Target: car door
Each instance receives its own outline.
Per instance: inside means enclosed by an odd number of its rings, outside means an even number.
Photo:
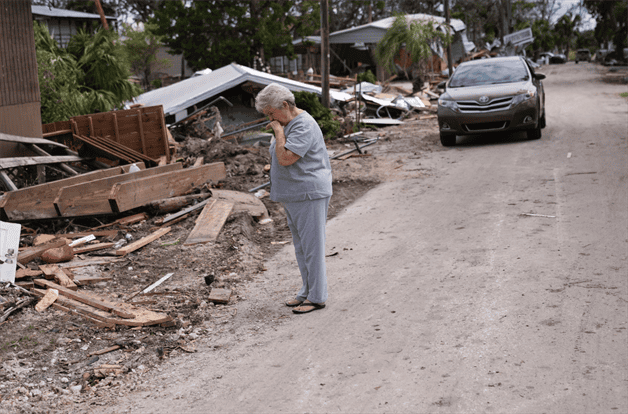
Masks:
[[[528,68],[532,76],[532,81],[537,89],[538,99],[539,105],[539,111],[538,116],[540,117],[544,114],[545,110],[545,98],[544,87],[542,81],[536,78],[536,75],[534,71],[534,68],[529,65],[527,61],[524,61]]]

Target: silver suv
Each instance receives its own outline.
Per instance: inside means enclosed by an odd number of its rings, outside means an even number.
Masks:
[[[545,94],[541,80],[545,78],[544,74],[536,73],[523,57],[515,56],[474,60],[461,63],[447,83],[445,92],[438,100],[438,119],[441,143],[445,146],[452,146],[456,144],[456,135],[468,135],[495,132],[505,132],[525,130],[529,139],[541,139],[541,129],[545,127]]]

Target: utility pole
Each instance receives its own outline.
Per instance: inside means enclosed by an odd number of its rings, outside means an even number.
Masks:
[[[447,54],[448,70],[449,76],[450,78],[453,74],[453,62],[451,48],[451,44],[450,42],[447,46]],[[447,30],[451,32],[452,30],[450,24],[450,19],[449,0],[445,0],[444,3],[445,10],[445,14]]]
[[[321,0],[321,77],[322,81],[321,85],[322,89],[322,105],[328,109],[330,106],[329,80],[330,76],[330,63],[329,40],[329,29],[328,6],[328,0]]]
[[[100,0],[95,0],[95,4],[97,9],[100,16],[101,23],[105,30],[107,30],[109,29],[108,25]]]

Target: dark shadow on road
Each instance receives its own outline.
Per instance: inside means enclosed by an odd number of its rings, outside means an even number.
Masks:
[[[535,140],[529,140],[525,132],[518,131],[518,132],[487,133],[483,134],[473,135],[457,136],[456,147],[471,147],[514,144],[537,141]]]

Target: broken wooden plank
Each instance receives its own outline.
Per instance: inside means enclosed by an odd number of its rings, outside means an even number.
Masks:
[[[75,259],[69,262],[61,263],[56,264],[61,268],[68,269],[96,265],[108,264],[122,260],[121,258],[115,257],[101,257],[99,258],[94,258],[81,260]]]
[[[123,318],[131,319],[135,317],[133,314],[119,308],[115,305],[96,298],[91,297],[82,292],[76,291],[76,292],[54,283],[44,279],[37,279],[33,282],[37,285],[58,290],[60,294],[69,298],[86,304],[99,309],[114,313],[114,314]]]
[[[113,188],[109,197],[113,212],[118,213],[148,204],[155,200],[183,195],[196,188],[210,181],[217,182],[226,178],[226,170],[223,162],[218,162],[197,167],[189,168],[117,184]]]
[[[190,245],[215,241],[219,233],[227,219],[233,209],[234,203],[229,201],[217,200],[213,205],[205,207],[197,219],[195,227],[189,235],[184,245]]]
[[[27,147],[32,151],[41,156],[49,156],[52,155],[48,153],[35,144],[28,144]],[[66,164],[62,163],[57,166],[60,168],[70,175],[71,176],[75,176],[79,174],[78,172],[70,167]]]
[[[42,275],[44,273],[40,270],[33,270],[28,268],[24,269],[20,269],[22,268],[16,270],[16,272],[15,279],[19,279],[27,277],[38,277]]]
[[[99,226],[93,228],[93,230],[111,226],[118,225],[126,226],[147,220],[150,217],[145,213],[140,213],[129,216],[118,219],[113,222]]]
[[[48,145],[60,147],[67,148],[67,146],[61,143],[42,138],[26,137],[19,136],[7,134],[0,132],[0,141],[12,142],[17,143],[29,145],[29,144],[38,145]]]
[[[121,348],[121,346],[119,345],[115,345],[100,350],[89,353],[88,356],[102,355],[107,353],[112,352]]]
[[[72,155],[67,155],[63,156],[41,156],[27,157],[5,158],[0,158],[0,168],[3,169],[27,166],[61,163],[72,162],[81,162],[86,160],[86,158]]]
[[[81,254],[105,249],[113,247],[115,243],[97,243],[82,247],[73,248],[74,254]]]
[[[9,191],[14,191],[18,190],[18,188],[13,182],[8,175],[4,170],[0,170],[0,180],[4,185],[8,192]]]
[[[248,212],[253,217],[260,219],[269,217],[268,211],[263,202],[257,197],[251,194],[238,191],[226,190],[211,189],[212,197],[218,200],[229,201],[234,203],[233,213],[244,211]]]
[[[109,281],[113,279],[111,276],[75,276],[73,280],[79,285],[84,285],[103,282]]]
[[[168,213],[173,211],[178,210],[194,202],[199,202],[203,200],[212,196],[212,193],[207,192],[203,194],[193,194],[184,196],[174,197],[153,201],[149,205],[150,208],[157,213]]]
[[[55,302],[59,295],[58,291],[55,289],[48,289],[44,295],[41,299],[35,306],[35,310],[38,312],[42,312]]]
[[[199,209],[203,207],[209,203],[214,203],[215,199],[211,198],[203,201],[193,206],[187,208],[176,213],[168,215],[160,221],[157,221],[156,224],[165,224],[171,222],[176,219],[182,218],[188,214]]]
[[[83,174],[43,184],[33,186],[5,193],[3,198],[0,201],[0,213],[12,221],[18,221],[51,218],[58,217],[54,202],[59,190],[64,187],[95,180],[128,172],[129,166],[122,166]],[[141,170],[145,168],[144,164],[138,164]]]
[[[229,302],[231,294],[232,293],[231,289],[227,289],[213,288],[210,293],[208,300],[210,302],[225,304]]]
[[[70,239],[81,238],[86,236],[93,235],[97,237],[113,237],[118,234],[119,230],[112,229],[114,230],[107,230],[91,231],[71,233],[60,233],[55,236]]]
[[[52,305],[55,308],[72,314],[76,314],[83,317],[100,326],[109,327],[115,327],[114,319],[111,314],[95,308],[75,300],[59,295],[56,300]],[[33,293],[38,296],[43,296],[46,291],[39,289],[32,289]]]
[[[43,272],[47,279],[52,277],[62,286],[68,289],[77,290],[77,286],[63,270],[58,265],[52,264],[47,265],[40,265],[39,267]]]
[[[128,245],[124,246],[116,251],[116,255],[123,256],[129,253],[139,249],[159,238],[169,232],[172,229],[169,227],[167,227],[156,231],[150,235],[143,238],[135,242]]]
[[[30,247],[23,251],[18,253],[18,259],[17,259],[19,263],[25,264],[41,256],[46,250],[54,248],[60,247],[66,244],[66,240],[55,240],[38,246]]]
[[[182,163],[177,163],[114,176],[66,187],[60,189],[54,202],[55,207],[59,216],[68,217],[97,215],[113,213],[109,201],[109,195],[114,185],[118,183],[134,180],[175,171],[182,169]]]

